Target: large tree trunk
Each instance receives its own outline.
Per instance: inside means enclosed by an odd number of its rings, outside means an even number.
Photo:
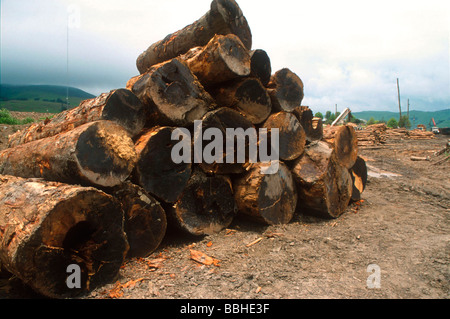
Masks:
[[[192,48],[205,45],[217,34],[224,35],[229,34],[233,34],[237,35],[248,50],[251,50],[252,40],[252,36],[247,21],[237,3],[233,0],[213,0],[211,4],[211,9],[200,19],[180,30],[167,36],[162,40],[153,44],[137,58],[137,68],[141,74],[146,72],[151,66],[171,59],[185,53]]]
[[[155,251],[161,243],[166,233],[167,225],[166,214],[160,203],[151,196],[142,188],[130,182],[126,182],[121,185],[109,191],[121,204],[125,215],[124,228],[130,248],[128,254],[128,258],[141,257],[146,257]]]
[[[279,112],[271,115],[263,125],[262,128],[267,128],[270,135],[271,129],[279,129],[279,141],[278,150],[280,159],[287,161],[294,160],[303,154],[306,143],[306,137],[305,132],[302,126],[295,116],[294,114],[286,112]]]
[[[186,63],[194,75],[195,74],[204,87],[208,87],[241,77],[248,76],[251,70],[251,64],[249,52],[244,46],[239,38],[232,34],[227,35],[217,35],[213,37],[205,47],[197,47],[192,49],[180,58],[186,62]]]
[[[307,146],[303,155],[299,159],[295,161],[292,171],[298,187],[299,203],[299,208],[303,211],[330,218],[337,218],[344,212],[348,205],[352,194],[352,181],[348,170],[339,164],[336,159],[333,148],[325,142],[313,142]]]
[[[53,298],[70,297],[84,293],[115,280],[128,250],[128,244],[123,229],[123,212],[118,202],[112,197],[96,189],[45,181],[38,179],[25,179],[9,176],[0,176],[0,260],[5,268],[42,295]],[[82,287],[70,289],[66,281],[73,271],[68,272],[68,265],[76,265],[80,267],[81,275],[80,282]]]
[[[270,81],[272,74],[271,61],[268,55],[265,50],[259,49],[250,51],[251,63],[251,76],[259,79],[264,86],[267,86]]]
[[[245,117],[254,124],[260,124],[268,118],[272,110],[272,106],[270,97],[267,91],[260,81],[256,78],[247,78],[243,79],[239,79],[225,85],[222,85],[216,89],[211,91],[211,93],[219,106],[224,107],[228,107],[233,108],[240,112]]]
[[[172,134],[176,128],[168,127],[156,127],[146,132],[140,137],[136,143],[136,151],[138,156],[138,160],[133,173],[133,180],[139,185],[152,195],[165,202],[170,203],[176,202],[183,191],[191,175],[192,169],[191,162],[187,162],[176,163],[172,157],[172,150],[174,146],[178,141],[172,140]]]
[[[353,187],[351,200],[356,202],[361,200],[361,196],[364,191],[366,187],[368,176],[368,172],[366,164],[366,161],[362,158],[358,156],[354,166],[349,170],[352,179],[352,183]]]
[[[300,106],[304,96],[303,87],[303,82],[295,73],[285,67],[284,69],[280,70],[273,75],[267,87],[272,100],[272,104],[275,111],[281,111],[292,112],[295,108]]]
[[[295,212],[297,201],[297,190],[291,173],[285,164],[279,161],[279,168],[275,174],[265,174],[260,170],[268,164],[259,163],[252,165],[251,169],[241,177],[235,180],[233,184],[233,188],[235,192],[235,199],[240,213],[256,221],[271,225],[278,224],[288,224],[292,219]]]
[[[133,138],[141,131],[145,124],[144,107],[138,98],[131,92],[125,89],[114,90],[109,93],[105,93],[96,98],[83,101],[78,107],[65,111],[54,116],[52,119],[30,125],[29,127],[13,134],[9,137],[9,142],[8,147],[12,147],[40,139],[53,136],[73,129],[87,123],[99,120],[109,120],[115,122],[123,127]]]
[[[294,109],[293,113],[297,118],[305,131],[307,143],[310,143],[314,141],[318,141],[322,140],[323,136],[323,123],[320,118],[315,126],[313,121],[314,117],[312,110],[307,106],[299,106]]]
[[[144,74],[133,78],[128,82],[127,86],[144,104],[148,109],[150,119],[148,120],[154,125],[179,126],[191,126],[195,120],[199,120],[204,114],[215,107],[214,100],[205,90],[196,77],[190,70],[186,64],[178,59],[173,60],[153,66]]]
[[[229,226],[235,216],[237,211],[233,195],[232,185],[230,179],[224,175],[207,175],[202,170],[196,169],[190,179],[185,189],[177,202],[172,206],[167,208],[168,220],[177,227],[190,234],[197,236],[212,234],[219,232]]]
[[[206,113],[202,120],[202,136],[198,136],[194,134],[194,159],[204,171],[209,174],[239,174],[245,171],[245,165],[249,162],[251,154],[256,155],[255,162],[257,161],[257,136],[255,128],[251,122],[235,110],[225,107]],[[204,133],[209,129],[218,129],[221,134],[216,142],[220,148],[215,150],[218,155],[213,162],[205,157],[205,148],[209,146],[211,142],[196,143],[196,141],[202,141]],[[227,130],[235,132],[234,136],[227,134]],[[227,161],[227,156],[231,159]]]
[[[0,174],[12,175],[27,178],[33,177],[72,184],[78,184],[105,187],[111,187],[121,184],[131,173],[136,162],[136,154],[132,140],[124,129],[118,124],[108,121],[98,121],[85,124],[67,132],[43,139],[20,145],[14,148],[10,148],[0,152]]]
[[[323,139],[334,147],[336,156],[340,164],[349,169],[355,164],[358,154],[358,140],[357,135],[354,128],[348,125],[342,125],[344,126],[330,127],[326,127],[324,130],[324,135]]]

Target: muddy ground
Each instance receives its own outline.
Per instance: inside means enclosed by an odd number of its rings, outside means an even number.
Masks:
[[[370,175],[362,203],[350,205],[346,213],[336,220],[325,220],[299,213],[290,224],[282,226],[263,226],[237,218],[229,228],[218,234],[199,238],[187,237],[170,231],[159,249],[148,258],[130,260],[122,268],[117,282],[97,289],[82,299],[120,298],[127,299],[236,299],[255,299],[364,298],[384,298],[393,299],[426,298],[449,299],[450,280],[450,160],[440,165],[432,165],[438,160],[432,154],[446,145],[448,137],[442,135],[436,139],[420,141],[408,140],[388,140],[387,144],[379,148],[359,150],[370,168]],[[0,281],[0,298],[35,298],[40,297],[22,285],[18,279],[4,274]],[[200,251],[217,260],[214,265],[203,265],[191,259],[191,250]],[[379,288],[368,287],[367,280],[370,275],[367,268],[380,270]],[[412,162],[410,156],[431,156],[431,161]]]

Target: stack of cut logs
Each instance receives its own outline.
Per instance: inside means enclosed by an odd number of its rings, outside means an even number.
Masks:
[[[251,219],[268,224],[282,224],[290,222],[295,212],[314,213],[334,219],[344,212],[351,200],[359,200],[367,179],[366,163],[358,155],[357,137],[353,128],[346,126],[338,127],[324,141],[322,122],[313,125],[313,113],[309,107],[301,106],[303,95],[303,83],[297,75],[287,68],[272,74],[270,59],[264,50],[251,50],[252,41],[250,29],[244,16],[234,0],[214,0],[209,11],[196,22],[152,45],[136,59],[140,75],[129,80],[126,89],[118,89],[83,102],[79,106],[11,135],[8,148],[0,154],[0,265],[43,295],[51,297],[68,297],[89,291],[115,279],[121,266],[126,258],[149,255],[159,246],[169,225],[193,235],[204,235],[218,232],[228,227],[238,212]],[[196,120],[201,120],[203,130],[214,128],[225,136],[227,129],[265,128],[269,137],[273,128],[279,128],[279,169],[273,174],[264,174],[262,169],[267,163],[251,163],[247,157],[244,164],[223,163],[220,158],[211,163],[191,161],[174,162],[172,155],[175,146],[185,139],[173,140],[178,127],[193,135]],[[81,275],[80,290],[68,284],[68,265],[77,264]],[[250,143],[248,138],[242,146],[249,155]],[[187,144],[204,150],[212,146]]]
[[[386,143],[387,137],[387,128],[386,124],[382,123],[380,124],[376,124],[370,125],[366,127],[362,130],[357,130],[356,133],[358,141],[358,145],[361,147],[368,146],[374,146]]]
[[[433,132],[420,130],[420,129],[409,130],[405,128],[399,128],[395,129],[388,129],[386,132],[387,137],[391,139],[401,139],[422,140],[432,139],[436,138]]]

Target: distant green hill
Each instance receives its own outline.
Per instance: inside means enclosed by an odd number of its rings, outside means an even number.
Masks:
[[[413,127],[415,127],[420,124],[422,124],[428,127],[431,123],[431,120],[433,117],[438,127],[450,127],[450,109],[446,109],[439,111],[432,112],[416,111],[410,111],[410,121]],[[394,118],[398,120],[399,114],[394,112],[378,111],[365,111],[359,112],[352,113],[354,117],[368,121],[372,117],[378,121],[389,121],[389,119]],[[401,114],[406,116],[406,112]]]
[[[57,113],[63,110],[66,106],[66,98],[67,88],[63,86],[41,85],[26,85],[20,86],[16,85],[0,84],[0,109],[5,108],[11,111],[50,113]],[[79,105],[81,101],[95,97],[95,96],[79,89],[75,88],[69,87],[69,104],[71,108]]]

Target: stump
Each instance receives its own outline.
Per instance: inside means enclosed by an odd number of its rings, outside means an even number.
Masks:
[[[242,176],[236,179],[233,183],[233,188],[235,192],[235,199],[240,213],[241,213],[253,220],[266,224],[272,225],[289,223],[292,219],[294,215],[297,202],[297,190],[291,173],[285,164],[279,161],[279,168],[275,174],[265,174],[260,171],[265,164],[260,163],[252,165],[250,169]]]
[[[352,194],[352,181],[348,170],[338,163],[332,147],[328,144],[324,142],[314,142],[307,146],[304,153],[299,159],[295,161],[292,170],[297,185],[299,200],[299,209],[322,217],[331,218],[337,218],[344,212],[348,205]]]
[[[40,294],[53,298],[74,297],[116,280],[128,249],[128,244],[123,229],[123,213],[119,203],[111,196],[96,189],[45,181],[38,179],[25,179],[9,176],[0,176],[0,258],[2,266]],[[80,288],[70,289],[66,283],[69,275],[68,266],[73,264],[80,266]]]
[[[99,120],[109,120],[115,122],[123,127],[133,137],[137,135],[142,129],[145,123],[145,118],[141,115],[144,111],[144,106],[136,96],[128,90],[124,89],[118,89],[110,92],[102,94],[96,98],[83,101],[78,107],[59,113],[49,120],[33,124],[22,130],[10,135],[8,147],[14,147],[26,143],[48,137],[54,136],[61,133],[69,131],[81,125]]]
[[[171,223],[178,228],[189,234],[197,236],[214,234],[224,229],[230,225],[237,212],[230,178],[224,175],[206,175],[201,169],[196,169],[193,173],[185,189],[177,202],[172,206],[167,209],[168,218]]]
[[[144,133],[138,140],[135,145],[138,159],[133,175],[133,181],[144,188],[150,194],[167,203],[172,203],[176,202],[186,186],[192,172],[192,167],[191,162],[187,162],[176,163],[172,157],[172,150],[177,141],[172,140],[172,134],[176,128],[168,127],[156,127]]]
[[[213,99],[205,90],[196,77],[190,70],[186,64],[178,59],[174,59],[167,62],[156,65],[152,67],[144,74],[129,80],[127,86],[144,104],[148,109],[149,117],[149,122],[155,125],[178,126],[191,126],[195,120],[199,120],[204,114],[215,107]]]
[[[211,91],[211,93],[219,106],[224,107],[234,108],[245,117],[253,124],[260,124],[268,118],[272,110],[272,106],[270,97],[262,83],[256,78],[247,78],[243,79],[239,79],[223,85],[216,89]]]
[[[287,68],[283,68],[285,69],[280,70],[273,75],[267,87],[271,98],[274,111],[281,111],[292,112],[295,108],[300,106],[304,96],[303,88],[304,88],[302,80],[293,72]]]
[[[302,126],[295,116],[291,113],[285,112],[279,112],[271,115],[263,125],[262,127],[268,129],[269,135],[272,128],[279,128],[279,158],[286,161],[290,161],[295,159],[302,155],[306,144],[306,137],[305,132]]]
[[[113,187],[119,185],[128,178],[132,171],[136,162],[136,154],[132,140],[121,126],[109,121],[98,121],[85,124],[65,133],[27,143],[0,152],[0,174],[12,175],[27,178],[41,178],[52,181],[102,187]]]
[[[111,190],[110,193],[121,203],[124,214],[124,228],[129,244],[128,258],[147,257],[157,249],[161,243],[166,233],[167,225],[166,214],[160,203],[151,196],[142,188],[130,182],[126,182],[121,185]]]
[[[195,22],[176,32],[168,35],[162,40],[153,44],[137,58],[137,68],[141,74],[145,73],[151,66],[174,58],[182,54],[184,54],[192,48],[205,45],[217,34],[223,35],[230,34],[234,34],[238,36],[246,48],[250,51],[252,43],[252,36],[247,21],[237,3],[233,0],[213,0],[211,4],[211,8],[205,15]]]

